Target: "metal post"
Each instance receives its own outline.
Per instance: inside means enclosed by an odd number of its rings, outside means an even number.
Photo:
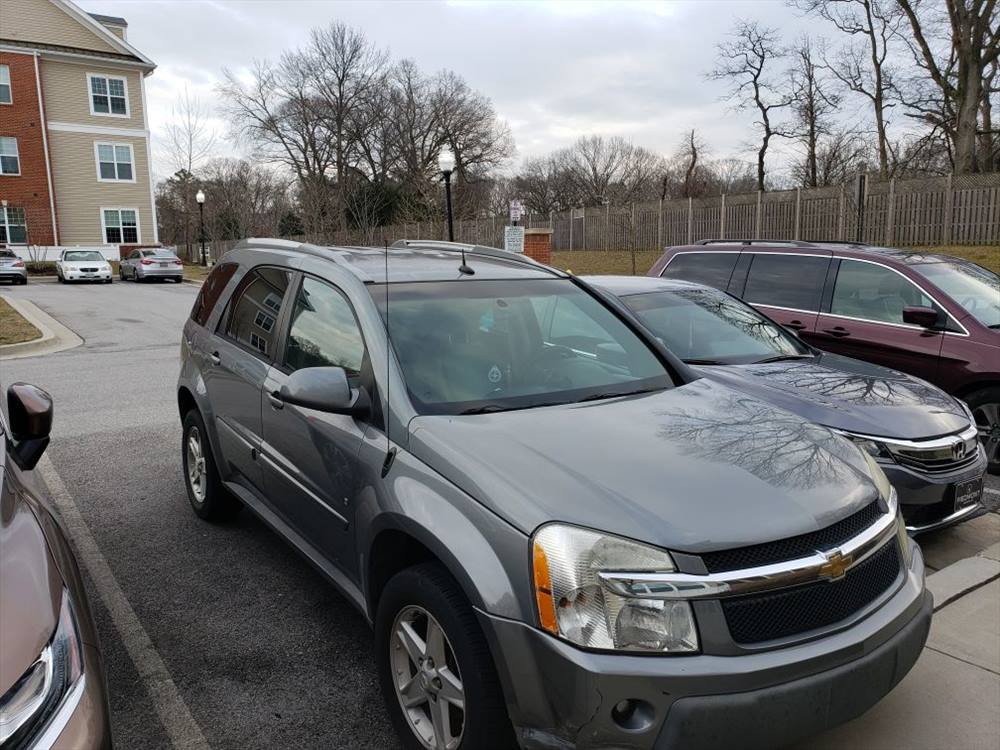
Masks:
[[[866,194],[866,175],[862,173],[857,176],[855,191],[857,216],[855,241],[863,244]]]
[[[687,244],[693,243],[693,199],[689,195],[688,202],[688,217],[687,240]]]
[[[797,187],[796,190],[795,216],[794,233],[793,240],[801,240],[801,187]]]
[[[200,235],[201,257],[201,266],[207,266],[205,243],[204,218],[204,202],[199,202],[200,226]]]
[[[452,202],[450,181],[451,175],[450,171],[443,172],[445,184],[446,198],[447,230],[448,228],[448,241],[453,242],[454,240],[454,234],[452,208]]]
[[[762,219],[762,190],[757,190],[757,197],[755,221],[754,239],[761,239]]]

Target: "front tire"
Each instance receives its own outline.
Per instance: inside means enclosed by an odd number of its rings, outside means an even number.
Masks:
[[[1000,387],[988,387],[972,393],[965,399],[974,416],[981,441],[985,449],[988,462],[988,472],[1000,476]]]
[[[471,606],[452,577],[439,563],[425,563],[398,573],[386,584],[378,603],[375,626],[377,666],[384,700],[403,747],[412,750],[496,750],[516,747],[499,680],[487,643]]]
[[[184,416],[182,434],[182,464],[188,498],[193,510],[200,518],[210,521],[222,521],[232,519],[243,506],[224,486],[218,473],[203,421],[197,409],[192,409]]]

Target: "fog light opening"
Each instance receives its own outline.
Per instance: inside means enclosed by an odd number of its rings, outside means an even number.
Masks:
[[[632,732],[638,732],[647,730],[652,726],[654,718],[654,710],[652,704],[639,699],[626,699],[619,702],[612,708],[611,717],[618,726],[625,730]]]

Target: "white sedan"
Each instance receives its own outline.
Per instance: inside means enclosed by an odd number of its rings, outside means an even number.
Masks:
[[[112,283],[112,270],[109,263],[100,251],[92,250],[64,250],[56,264],[57,279],[60,283],[85,280]]]

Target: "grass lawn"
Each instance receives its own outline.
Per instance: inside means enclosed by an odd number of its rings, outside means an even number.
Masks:
[[[605,274],[628,275],[632,274],[632,261],[629,251],[559,251],[553,252],[552,265],[565,270],[569,270],[578,275],[593,274]],[[950,246],[921,248],[928,251],[953,255],[971,260],[1000,274],[1000,246]],[[643,250],[635,252],[635,274],[644,275],[662,253],[658,251]]]
[[[32,340],[40,337],[42,333],[10,306],[5,299],[0,298],[0,345],[14,344]]]
[[[183,269],[183,275],[186,280],[197,281],[204,281],[208,274],[213,269],[209,266],[203,267],[197,264],[191,264],[185,263]]]

